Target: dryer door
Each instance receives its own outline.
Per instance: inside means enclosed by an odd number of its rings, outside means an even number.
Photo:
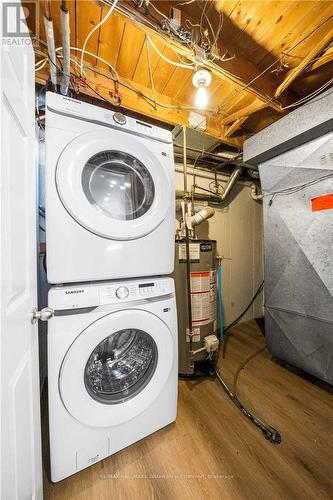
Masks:
[[[161,392],[170,375],[172,368],[176,362],[176,351],[172,334],[164,322],[154,314],[141,310],[127,310],[110,313],[94,322],[77,337],[68,350],[62,363],[59,376],[59,389],[62,401],[69,413],[77,420],[87,425],[97,427],[108,427],[115,426],[132,419],[149,407]]]
[[[71,216],[86,229],[102,237],[119,240],[129,240],[142,237],[153,231],[166,217],[173,194],[168,172],[156,155],[134,136],[114,130],[101,130],[81,135],[69,143],[60,156],[56,170],[56,186],[62,203]]]

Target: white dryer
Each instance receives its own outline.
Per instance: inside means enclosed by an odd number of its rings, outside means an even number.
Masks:
[[[50,289],[48,303],[55,313],[48,323],[48,380],[51,480],[56,482],[101,460],[171,423],[176,419],[177,401],[177,327],[174,281],[170,278],[159,278],[74,286],[55,286]]]
[[[46,182],[45,193],[46,215],[47,269],[48,282],[53,283],[63,283],[115,279],[144,276],[165,275],[172,272],[174,263],[175,193],[173,148],[171,132],[112,111],[94,106],[71,98],[48,92],[46,96]]]

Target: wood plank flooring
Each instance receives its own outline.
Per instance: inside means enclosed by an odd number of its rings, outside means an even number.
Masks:
[[[270,354],[265,350],[252,359],[239,374],[237,386],[239,396],[245,405],[256,411],[257,415],[278,429],[282,435],[282,444],[274,445],[265,440],[263,436],[234,406],[225,394],[217,380],[179,381],[179,400],[178,417],[175,423],[103,461],[57,484],[50,483],[45,459],[44,487],[46,500],[102,500],[106,499],[127,500],[156,499],[160,500],[241,499],[314,499],[333,499],[332,431],[333,417],[333,396],[329,393],[279,366],[272,362]],[[225,359],[220,358],[220,371],[228,383],[233,384],[233,375],[244,359],[264,345],[264,340],[255,322],[249,322],[235,328],[226,345]],[[44,417],[44,431],[47,425]]]

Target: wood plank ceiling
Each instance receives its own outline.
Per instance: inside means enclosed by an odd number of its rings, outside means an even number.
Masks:
[[[207,117],[207,132],[217,137],[225,144],[240,147],[245,139],[281,117],[285,113],[293,109],[298,101],[325,85],[329,86],[333,67],[333,1],[197,1],[191,0],[150,2],[146,8],[146,1],[120,0],[111,16],[89,39],[86,50],[95,55],[84,54],[85,83],[80,77],[80,67],[72,63],[73,86],[82,93],[100,96],[115,106],[121,102],[121,106],[171,124],[187,124],[189,113],[193,110]],[[66,4],[69,11],[71,31],[71,47],[82,48],[88,33],[100,22],[110,9],[106,1],[69,0]],[[174,66],[164,59],[189,65],[202,60],[202,41],[205,37],[211,48],[210,56],[203,63],[212,71],[212,82],[208,89],[209,97],[209,110],[195,110],[195,89],[192,84],[193,69]],[[46,7],[50,9],[55,29],[56,47],[61,47],[60,18],[60,1],[40,2],[40,41],[46,40],[43,19]],[[171,5],[181,10],[181,23],[184,30],[191,33],[192,43],[182,43],[178,36],[170,36],[170,24],[164,16],[169,16]],[[36,72],[37,82],[45,82],[48,77],[48,64]],[[42,60],[47,49],[41,42],[36,47],[36,60]],[[118,72],[120,85],[114,81],[115,73],[101,59],[111,64]],[[73,49],[70,57],[79,62],[81,54]],[[146,40],[149,35],[159,52]]]

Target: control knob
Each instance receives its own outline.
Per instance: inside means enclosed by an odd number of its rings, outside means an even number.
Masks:
[[[127,287],[125,286],[119,286],[121,287],[117,288],[116,293],[117,298],[122,299],[126,299],[128,297],[129,293],[129,291]]]

